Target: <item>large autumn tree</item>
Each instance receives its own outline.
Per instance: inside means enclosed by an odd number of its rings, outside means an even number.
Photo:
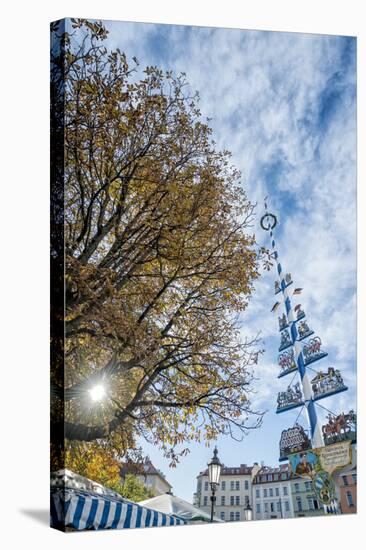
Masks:
[[[257,341],[244,341],[239,337],[238,316],[245,310],[258,274],[258,259],[252,225],[254,207],[247,198],[240,181],[240,174],[231,164],[229,151],[218,151],[207,120],[203,120],[198,105],[198,93],[192,93],[184,74],[176,75],[151,66],[140,72],[137,60],[130,66],[123,51],[108,51],[105,42],[108,33],[101,23],[73,19],[70,32],[61,32],[57,24],[53,27],[58,46],[53,49],[51,97],[53,102],[55,131],[62,125],[64,148],[58,154],[63,158],[66,319],[60,314],[53,333],[55,339],[60,338],[65,323],[65,372],[61,361],[55,361],[52,369],[53,411],[54,430],[60,429],[63,420],[61,400],[65,402],[64,435],[68,442],[114,441],[124,451],[141,435],[161,445],[166,454],[176,459],[176,445],[191,440],[212,439],[222,432],[240,438],[249,428],[259,426],[261,416],[251,411],[249,396],[252,380],[251,368],[258,356]],[[90,390],[97,385],[104,387],[107,396],[100,402],[92,403]]]

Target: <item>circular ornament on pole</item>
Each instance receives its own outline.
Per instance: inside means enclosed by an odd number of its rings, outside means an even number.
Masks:
[[[328,472],[322,470],[317,473],[313,479],[312,484],[315,494],[320,502],[326,505],[329,505],[335,497],[335,485],[333,480],[331,476]]]
[[[277,220],[276,216],[270,213],[265,213],[267,214],[263,215],[260,221],[260,226],[261,224],[262,229],[267,231],[273,229],[277,224]]]

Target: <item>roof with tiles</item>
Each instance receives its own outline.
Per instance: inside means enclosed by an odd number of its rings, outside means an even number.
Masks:
[[[258,471],[253,480],[253,484],[271,483],[290,480],[295,477],[292,473],[290,468],[288,464],[285,464],[278,467],[272,467],[264,466]]]
[[[222,465],[220,476],[231,475],[250,475],[252,474],[253,466],[248,466],[245,464],[241,464],[240,466],[234,467],[228,467],[224,465]],[[203,476],[207,476],[208,474],[208,469],[206,469],[200,473],[198,477]]]
[[[156,475],[161,477],[167,484],[171,486],[169,482],[166,479],[163,473],[155,467],[149,458],[147,457],[143,463],[127,463],[123,464],[120,470],[120,474],[123,478],[125,474],[144,475]]]

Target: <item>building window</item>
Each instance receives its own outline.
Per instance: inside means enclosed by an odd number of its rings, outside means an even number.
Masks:
[[[311,482],[309,481],[305,481],[305,487],[306,491],[311,491]]]
[[[256,489],[256,498],[259,498],[260,496],[260,490],[258,489]]]
[[[207,506],[208,504],[208,497],[206,496],[204,496],[204,506]]]
[[[221,488],[223,491],[226,490],[226,483],[227,482],[223,481],[221,483]]]
[[[236,481],[235,485],[235,489],[238,490],[240,490],[240,481]]]
[[[249,488],[249,484],[248,480],[245,480],[244,484],[245,488],[245,490],[248,490]]]
[[[297,497],[296,501],[297,503],[297,509],[300,513],[302,510],[302,502],[300,497]]]
[[[314,503],[312,498],[308,498],[307,501],[308,499],[308,509],[310,510],[314,510]]]
[[[230,484],[230,490],[232,490],[233,491],[235,486],[234,483],[234,481],[231,481]]]
[[[209,486],[208,481],[205,481],[204,486],[204,490],[207,491],[208,491]]]
[[[240,504],[240,496],[236,496],[235,503],[238,507]]]
[[[350,491],[347,491],[346,494],[347,502],[349,507],[353,507],[354,505],[352,494]]]
[[[265,502],[264,505],[264,511],[267,512],[268,512],[268,502]]]
[[[230,499],[230,505],[233,506],[234,504],[234,496],[231,496]]]
[[[273,478],[272,474],[269,474],[268,477],[268,481],[272,481],[273,479]]]
[[[352,474],[352,479],[354,484],[357,484],[357,474]]]
[[[285,501],[285,511],[288,512],[290,511],[290,506],[288,501]]]
[[[279,475],[277,474],[274,475],[274,480],[277,481],[278,481],[279,477]]]
[[[296,483],[294,484],[295,490],[296,493],[300,492],[300,488],[299,483]]]
[[[264,487],[263,492],[264,497],[267,497],[267,489],[265,488]]]
[[[225,496],[221,496],[221,505],[224,506],[225,506]]]
[[[222,511],[220,513],[220,518],[221,520],[225,520],[225,513],[226,512]]]
[[[273,497],[273,488],[270,488],[269,491],[269,496],[272,497]]]
[[[230,512],[230,521],[234,521],[234,512],[232,512],[234,511]]]
[[[277,501],[277,511],[280,512],[281,512],[281,502],[279,501]]]
[[[343,482],[343,483],[346,487],[348,484],[348,477],[345,475],[342,476]]]
[[[286,485],[284,488],[283,486],[283,495],[286,496],[288,495],[288,489]]]
[[[314,509],[317,510],[320,508],[319,503],[315,498],[313,501]]]
[[[257,503],[256,506],[256,513],[259,514],[260,514],[261,510],[260,503]]]
[[[270,504],[270,511],[273,512],[274,512],[274,504],[272,501]]]
[[[276,496],[279,496],[279,488],[277,487],[276,486],[275,491]]]
[[[245,496],[245,505],[246,507],[249,503],[249,497],[247,496]]]
[[[287,478],[287,474],[286,473],[282,473],[281,475],[281,479],[284,480],[288,479]]]
[[[238,511],[236,512],[235,513],[235,519],[236,521],[240,521],[240,512]]]

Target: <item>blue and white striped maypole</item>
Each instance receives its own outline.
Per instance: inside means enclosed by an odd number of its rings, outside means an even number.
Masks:
[[[272,256],[275,260],[280,281],[280,289],[283,296],[286,311],[286,315],[290,331],[291,340],[294,352],[294,356],[298,371],[300,376],[302,393],[304,398],[304,404],[306,408],[313,448],[324,446],[324,442],[321,427],[316,412],[311,384],[306,369],[302,350],[302,346],[298,340],[297,319],[293,310],[285,278],[285,274],[279,261],[278,254],[273,234],[273,230],[277,223],[276,216],[267,212],[267,204],[265,203],[266,212],[261,221],[262,228],[270,232]]]

